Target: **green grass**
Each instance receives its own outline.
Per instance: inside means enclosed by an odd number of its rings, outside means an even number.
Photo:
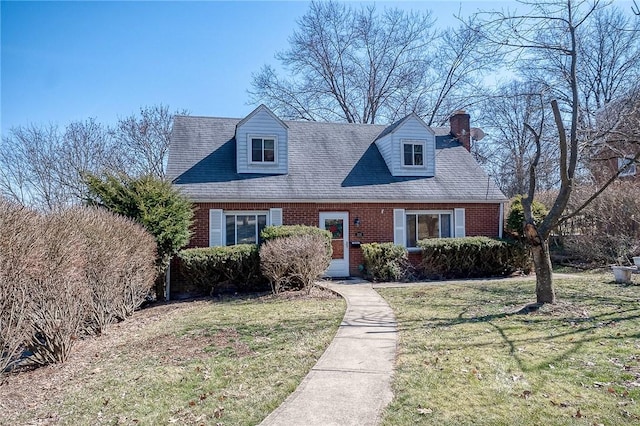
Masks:
[[[0,423],[22,424],[33,423],[35,419],[53,419],[60,424],[194,424],[255,425],[283,402],[315,363],[332,339],[346,309],[343,300],[334,297],[322,299],[283,299],[267,297],[263,298],[218,302],[202,301],[177,304],[174,310],[147,318],[141,324],[135,315],[129,324],[123,323],[127,332],[118,340],[118,330],[112,330],[106,341],[89,350],[69,362],[78,362],[70,379],[61,388],[59,397],[25,412],[16,418],[3,418]]]
[[[506,425],[555,424],[613,425],[640,424],[640,286],[625,286],[611,282],[611,275],[584,274],[577,278],[555,280],[559,303],[529,314],[516,314],[523,306],[535,300],[534,281],[507,281],[492,283],[470,283],[378,290],[395,311],[399,325],[399,349],[394,384],[395,398],[385,411],[383,425],[433,424],[438,425]]]

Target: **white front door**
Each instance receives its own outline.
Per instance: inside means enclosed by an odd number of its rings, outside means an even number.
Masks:
[[[326,273],[329,277],[349,277],[349,216],[348,212],[321,212],[319,218],[320,228],[327,230],[332,233],[332,243],[333,253],[331,263]]]

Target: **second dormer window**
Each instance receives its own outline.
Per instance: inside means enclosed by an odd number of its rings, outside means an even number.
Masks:
[[[276,163],[276,137],[257,137],[253,136],[250,138],[251,142],[251,162],[256,163]]]
[[[418,141],[406,140],[402,142],[403,148],[403,166],[424,167],[424,157],[425,141]]]

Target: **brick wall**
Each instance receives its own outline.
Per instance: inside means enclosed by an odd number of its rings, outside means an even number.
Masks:
[[[199,203],[196,208],[193,235],[188,247],[207,247],[209,243],[209,209],[238,210],[262,210],[267,211],[271,208],[283,207],[283,224],[298,224],[319,227],[319,212],[349,212],[349,240],[363,243],[380,242],[393,242],[393,208],[401,208],[408,210],[452,210],[456,208],[465,208],[466,236],[482,236],[497,237],[499,233],[499,204],[449,204],[427,203],[397,204],[355,203],[349,204],[330,203]],[[352,275],[359,275],[358,267],[363,261],[361,249],[351,247],[350,252],[350,271]],[[355,218],[359,218],[360,226],[353,225]],[[418,256],[411,256],[412,260],[418,259]]]

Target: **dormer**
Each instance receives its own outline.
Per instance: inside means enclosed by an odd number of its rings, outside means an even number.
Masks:
[[[375,142],[392,175],[398,177],[431,177],[435,175],[435,132],[414,113],[413,113],[387,127],[377,138]]]
[[[260,105],[236,125],[235,137],[236,141],[236,161],[237,173],[276,174],[288,174],[288,126],[264,105]]]

